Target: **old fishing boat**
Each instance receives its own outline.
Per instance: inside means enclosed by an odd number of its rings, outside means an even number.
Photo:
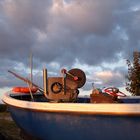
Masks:
[[[86,78],[85,74],[82,70],[78,69],[73,69],[67,72],[66,70],[62,69],[63,77],[48,77],[46,68],[43,72],[44,87],[43,89],[33,83],[29,80],[22,77],[10,71],[14,75],[24,81],[28,83],[29,87],[28,93],[24,93],[25,88],[21,93],[21,89],[12,90],[8,92],[4,95],[3,100],[7,105],[13,119],[20,128],[24,132],[32,137],[43,140],[57,140],[55,139],[64,140],[101,140],[105,139],[110,140],[140,140],[140,135],[139,131],[140,129],[140,97],[128,97],[124,95],[119,96],[118,91],[114,88],[112,88],[113,96],[106,93],[103,93],[97,89],[93,89],[93,90],[89,97],[80,97],[78,89],[82,87],[86,82]],[[33,93],[32,86],[38,89],[37,93]]]

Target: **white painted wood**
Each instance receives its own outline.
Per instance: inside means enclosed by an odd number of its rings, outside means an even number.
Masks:
[[[111,115],[139,115],[140,117],[140,104],[127,104],[123,103],[119,104],[118,103],[110,104],[99,104],[81,103],[58,103],[40,102],[24,101],[16,99],[15,99],[9,96],[9,93],[5,93],[7,94],[4,94],[3,99],[2,99],[6,104],[20,108],[25,109],[35,110],[49,112],[68,112],[75,113],[90,114],[94,114]]]

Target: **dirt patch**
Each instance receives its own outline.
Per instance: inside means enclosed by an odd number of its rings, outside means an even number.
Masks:
[[[1,111],[0,116],[0,140],[23,140],[20,136],[20,130],[12,119],[9,113],[8,112],[4,112],[2,113]]]

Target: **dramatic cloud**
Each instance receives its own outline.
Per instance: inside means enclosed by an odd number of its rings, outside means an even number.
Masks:
[[[93,0],[40,0],[0,0],[0,65],[1,63],[0,72],[0,88],[13,86],[15,83],[23,84],[16,81],[11,75],[7,73],[8,69],[16,71],[26,77],[29,75],[29,56],[32,51],[34,58],[34,76],[37,82],[41,80],[41,72],[42,68],[47,67],[49,75],[57,76],[60,75],[60,69],[64,67],[68,69],[75,67],[83,69],[87,76],[87,82],[84,88],[86,90],[90,89],[93,82],[100,87],[112,85],[121,87],[124,86],[125,80],[125,76],[127,73],[127,66],[125,63],[125,59],[131,59],[134,49],[139,51],[140,45],[140,2],[136,0]]]
[[[102,71],[104,72],[99,72],[95,75],[97,75],[97,78],[101,79],[99,80],[103,82],[101,83],[105,85],[103,86],[108,86],[108,85],[112,86],[116,85],[123,86],[118,84],[122,84],[123,79],[122,75],[118,72],[114,73],[110,71]]]

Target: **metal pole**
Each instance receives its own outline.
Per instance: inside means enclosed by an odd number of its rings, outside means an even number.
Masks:
[[[28,84],[27,82],[29,89],[32,101],[34,101],[33,95],[31,89],[29,82]]]
[[[30,78],[31,84],[33,81],[33,76],[32,72],[33,66],[33,59],[32,58],[33,56],[31,52],[30,57]],[[32,84],[30,85],[32,88]]]
[[[47,97],[48,91],[48,80],[47,76],[48,78],[47,73],[47,69],[43,69],[43,79],[44,93],[44,94],[47,99],[48,95]]]

